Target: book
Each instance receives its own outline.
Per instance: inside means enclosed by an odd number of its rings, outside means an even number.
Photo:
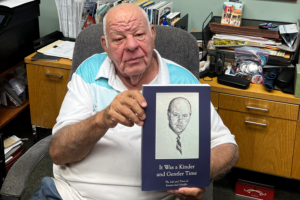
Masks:
[[[224,2],[223,6],[223,10],[221,22],[222,25],[227,25],[239,27],[241,24],[242,17],[243,5],[242,3],[230,2]]]
[[[159,25],[161,25],[164,17],[165,15],[167,16],[168,14],[172,12],[173,6],[173,2],[170,2],[166,4],[158,9],[158,15],[156,20],[156,24]]]
[[[139,1],[138,1],[134,3],[132,3],[142,8],[143,5],[149,1],[150,0],[141,0]]]
[[[146,9],[151,6],[155,4],[155,2],[153,1],[149,1],[143,5],[142,8],[147,14],[147,10]]]
[[[181,85],[176,84],[172,85],[143,85],[143,95],[148,103],[145,109],[145,113],[147,117],[142,128],[142,191],[167,190],[177,189],[181,187],[208,187],[210,183],[210,145],[211,141],[210,130],[210,86],[206,84],[198,85]]]
[[[16,152],[23,146],[23,143],[20,143],[22,144],[13,147],[9,152],[5,154],[5,159],[8,159],[10,157]]]
[[[171,15],[168,15],[167,19],[169,27],[170,26],[172,26],[172,22],[178,18],[180,19],[180,12],[175,12]]]
[[[21,148],[12,155],[11,156],[9,159],[6,159],[7,162],[5,162],[6,169],[6,173],[8,173],[8,172],[14,163],[25,153],[26,149],[26,148],[23,144],[22,148]]]
[[[20,138],[14,135],[8,138],[3,141],[4,147],[7,148],[11,146],[21,140]]]
[[[9,152],[15,147],[19,145],[22,145],[24,143],[21,141],[19,141],[10,146],[4,149],[4,154],[7,154]]]

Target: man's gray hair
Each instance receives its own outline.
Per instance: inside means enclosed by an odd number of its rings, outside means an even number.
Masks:
[[[110,11],[110,9],[105,15],[103,19],[103,31],[105,38],[106,45],[107,49],[108,47],[107,43],[108,45],[106,30],[106,17]],[[142,10],[142,12],[144,16],[146,19],[149,31],[150,31],[151,37],[152,35],[152,31],[151,33],[150,25],[148,17],[148,14],[141,8],[140,7],[133,4],[130,4],[135,6]],[[123,5],[125,4],[120,4],[114,7],[113,8]]]

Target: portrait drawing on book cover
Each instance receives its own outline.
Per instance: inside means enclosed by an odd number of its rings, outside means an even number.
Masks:
[[[181,92],[183,93],[156,93],[156,123],[155,131],[156,129],[155,142],[155,159],[199,159],[199,93],[187,93]]]

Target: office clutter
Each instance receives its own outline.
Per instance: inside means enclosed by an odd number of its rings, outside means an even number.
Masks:
[[[208,70],[204,73],[202,70],[201,77],[206,76],[211,78],[225,74],[228,76],[233,76],[240,79],[228,80],[224,81],[224,76],[220,82],[226,83],[230,82],[230,86],[237,87],[241,79],[249,80],[253,84],[262,84],[267,91],[280,90],[285,93],[294,94],[294,90],[297,76],[297,72],[295,72],[294,67],[298,62],[300,38],[299,36],[300,20],[295,23],[266,21],[260,20],[243,19],[242,15],[244,4],[240,2],[224,2],[222,17],[216,17],[211,13],[204,22],[202,30],[203,38],[203,45],[208,51],[207,61],[210,62]]]
[[[21,140],[27,140],[27,138],[22,139],[14,135],[8,138],[3,141],[4,147],[5,162],[6,168],[6,173],[8,173],[8,172],[11,167],[19,158],[26,150],[26,148]]]
[[[11,72],[5,75],[4,78],[0,79],[0,105],[4,107],[11,108],[15,108],[20,106],[24,104],[26,100],[27,92],[26,88],[27,84],[27,80],[26,71],[24,65],[22,65]]]
[[[169,26],[176,26],[176,24],[180,19],[180,12],[172,12],[173,8],[173,2],[162,1],[157,3],[153,1],[145,0],[110,0],[106,1],[88,0],[55,0],[59,18],[59,22],[60,30],[63,33],[64,37],[76,38],[80,31],[94,24],[102,23],[104,17],[108,10],[117,5],[124,3],[132,3],[140,7],[145,10],[148,15],[148,19],[151,24],[162,25],[164,17],[167,22]],[[187,26],[183,29],[187,30]]]

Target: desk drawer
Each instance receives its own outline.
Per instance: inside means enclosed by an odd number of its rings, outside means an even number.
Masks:
[[[292,159],[294,147],[294,141],[297,123],[296,121],[287,120],[269,117],[260,115],[244,113],[226,110],[219,108],[219,114],[224,123],[235,137],[237,143],[239,147],[240,157],[237,166],[243,168],[277,175],[281,176],[290,177],[291,171]]]
[[[251,98],[225,94],[220,94],[219,99],[219,108],[248,113],[257,114],[284,119],[297,120],[299,107],[298,105],[269,101]]]
[[[218,110],[219,98],[219,93],[213,92],[211,92],[211,101],[215,109]]]
[[[61,106],[63,100],[67,91],[67,84],[69,80],[70,70],[49,67],[41,66],[37,65],[27,64],[27,74],[28,78],[29,98],[30,104],[31,120],[32,124],[42,127],[49,128],[53,128]]]

